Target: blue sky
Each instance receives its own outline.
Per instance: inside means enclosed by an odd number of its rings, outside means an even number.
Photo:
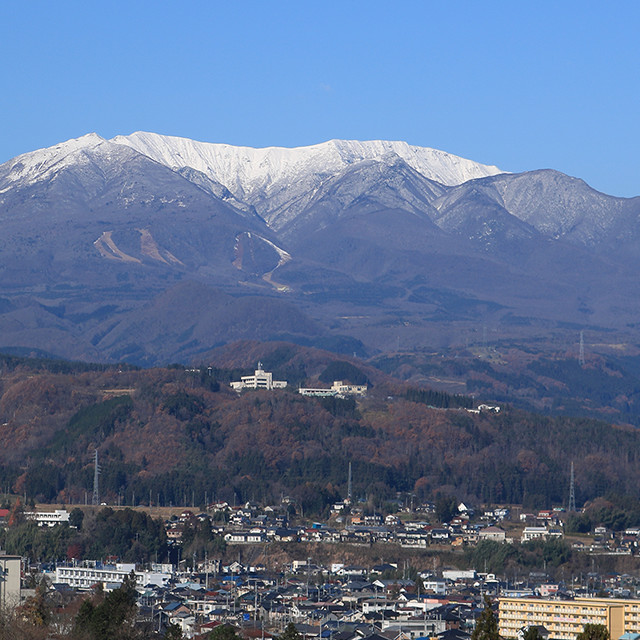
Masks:
[[[135,2],[47,2],[4,3],[0,13],[0,50],[3,62],[0,96],[0,163],[19,154],[93,131],[105,137],[142,130],[209,141],[252,146],[302,146],[334,138],[405,140],[412,144],[437,148],[511,171],[550,167],[581,178],[599,190],[618,196],[640,196],[640,44],[640,3],[544,2],[332,2],[241,2]]]

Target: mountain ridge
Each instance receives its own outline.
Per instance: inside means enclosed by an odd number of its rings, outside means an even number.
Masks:
[[[215,158],[221,158],[230,163],[226,170],[226,176],[237,174],[249,184],[263,180],[261,188],[279,180],[281,176],[304,165],[316,166],[323,162],[326,171],[344,167],[358,161],[379,157],[387,153],[392,153],[402,158],[413,168],[431,178],[447,185],[459,184],[473,178],[502,173],[497,167],[482,164],[439,150],[411,145],[403,141],[371,140],[367,141],[334,139],[313,145],[298,147],[269,147],[259,148],[204,142],[173,136],[166,136],[149,132],[136,132],[128,136],[118,135],[110,140],[115,143],[129,146],[168,166],[190,166],[204,172],[217,169]],[[238,163],[251,163],[247,171],[238,172]],[[426,162],[431,162],[435,167],[428,167]]]
[[[582,327],[621,332],[626,340],[634,340],[640,305],[640,198],[624,199],[599,193],[580,180],[549,169],[511,174],[431,149],[385,141],[332,141],[302,148],[237,148],[151,134],[105,139],[94,133],[26,154],[0,165],[0,327],[6,347],[33,347],[60,355],[112,359],[130,357],[139,364],[165,363],[195,356],[228,339],[288,336],[304,344],[355,344],[359,353],[385,352],[401,342],[405,348],[450,347],[476,333],[478,324],[493,327],[504,336],[531,339],[551,327],[560,332]],[[194,320],[180,332],[172,304],[188,310]],[[231,323],[201,321],[199,315],[223,319],[225,304],[234,309]],[[425,159],[432,158],[443,182],[426,176]],[[220,175],[215,168],[233,156]]]
[[[314,145],[294,148],[277,147],[257,148],[199,142],[187,139],[144,132],[137,132],[128,136],[117,136],[111,140],[118,144],[129,146],[170,168],[190,167],[225,186],[236,199],[252,206],[273,228],[279,228],[292,219],[299,210],[294,204],[301,194],[311,192],[321,186],[325,180],[351,165],[388,154],[396,155],[425,177],[447,185],[459,184],[473,178],[501,173],[498,168],[478,163],[434,149],[409,145],[405,142],[381,141],[332,140]],[[287,208],[290,214],[282,223],[279,218],[283,208]]]

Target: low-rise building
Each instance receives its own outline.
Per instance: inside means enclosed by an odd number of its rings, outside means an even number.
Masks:
[[[538,539],[546,540],[551,538],[562,537],[563,534],[561,530],[557,529],[548,529],[547,527],[529,526],[524,528],[521,539],[522,542],[525,542]]]
[[[426,579],[423,581],[423,585],[425,592],[430,593],[437,595],[445,595],[447,591],[446,588],[446,581],[442,579],[433,578],[429,579]]]
[[[249,531],[238,531],[236,532],[229,532],[223,537],[228,544],[258,544],[268,541],[265,532]]]
[[[24,513],[25,518],[29,520],[33,520],[37,522],[39,526],[45,526],[52,527],[58,524],[68,523],[70,514],[66,509],[57,509],[53,511],[27,512]]]
[[[506,542],[506,531],[496,526],[489,526],[479,531],[478,536],[480,540],[488,540],[502,543]]]
[[[330,388],[299,388],[298,393],[304,396],[325,397],[342,397],[350,395],[365,396],[368,388],[368,385],[355,385],[347,384],[342,381],[334,381]]]

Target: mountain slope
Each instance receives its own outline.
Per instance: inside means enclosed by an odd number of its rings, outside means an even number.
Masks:
[[[567,241],[573,244],[591,247],[604,246],[608,248],[615,242],[634,241],[638,239],[638,222],[640,214],[640,198],[618,198],[597,192],[583,181],[552,170],[540,170],[523,173],[495,176],[472,181],[453,190],[456,200],[467,200],[479,192],[519,220],[526,223],[548,238]],[[447,208],[447,200],[452,194],[448,194],[433,204],[440,210]]]
[[[48,149],[27,154],[0,166],[0,220],[3,225],[3,252],[27,248],[29,255],[57,266],[72,260],[77,277],[83,276],[80,266],[105,272],[105,276],[113,275],[115,264],[127,264],[130,277],[144,277],[150,266],[170,266],[174,269],[198,270],[216,267],[219,275],[234,271],[231,263],[237,233],[249,230],[270,236],[270,232],[259,218],[230,206],[177,173],[126,147],[114,144],[91,135]]]
[[[314,190],[327,178],[358,162],[394,155],[402,159],[415,170],[427,178],[448,185],[457,185],[470,179],[499,173],[498,168],[484,165],[433,149],[411,146],[404,142],[332,140],[318,145],[290,149],[277,147],[259,149],[201,142],[144,132],[137,132],[128,136],[118,136],[113,139],[115,143],[129,146],[169,167],[191,167],[223,185],[239,200],[251,205],[276,229],[295,217]]]
[[[296,217],[287,215],[287,208],[283,210],[284,217],[290,220],[279,229],[280,236],[291,242],[302,236],[313,237],[314,233],[325,228],[331,228],[341,220],[386,211],[402,211],[417,218],[432,232],[438,231],[430,222],[435,213],[431,202],[448,190],[442,184],[425,178],[396,155],[388,155],[376,160],[367,160],[351,165],[326,181],[315,191],[309,201]],[[398,226],[391,223],[388,227],[390,231]]]
[[[316,337],[324,333],[318,325],[289,302],[268,297],[250,296],[235,297],[194,281],[184,281],[173,286],[158,296],[117,320],[110,318],[95,329],[94,343],[97,349],[111,354],[116,359],[147,366],[155,362],[190,361],[199,357],[201,352],[214,346],[238,339],[276,339],[282,335]]]
[[[24,155],[0,166],[0,221],[3,231],[0,241],[0,290],[9,296],[0,317],[1,345],[18,345],[81,358],[117,358],[126,352],[142,363],[155,356],[176,359],[185,356],[183,340],[167,341],[158,349],[164,330],[161,320],[147,325],[148,333],[132,330],[118,334],[115,327],[130,327],[140,323],[140,313],[157,314],[157,308],[144,305],[175,284],[187,280],[227,287],[249,286],[257,293],[274,292],[275,284],[262,278],[280,263],[282,250],[263,220],[250,210],[233,207],[192,181],[128,147],[92,135]],[[272,308],[282,303],[267,300],[265,318],[275,322],[270,331],[291,333],[295,310],[285,303],[281,311]],[[211,312],[210,305],[197,309],[202,300],[197,294],[179,299],[194,315]],[[218,331],[198,333],[200,348],[209,348],[224,337]],[[251,237],[255,246],[242,259],[237,254],[243,237]],[[299,324],[312,336],[319,332],[307,318]],[[108,340],[112,335],[121,335],[120,345]],[[172,313],[167,309],[162,321],[168,322]],[[251,322],[239,322],[238,326],[251,327]]]
[[[465,341],[483,325],[508,338],[537,339],[550,331],[571,332],[581,329],[621,332],[621,342],[634,341],[640,305],[640,198],[624,199],[600,194],[581,181],[550,170],[510,174],[441,152],[387,141],[334,141],[297,149],[253,149],[203,143],[145,132],[108,141],[93,134],[21,156],[0,166],[0,345],[24,347],[81,358],[131,358],[145,364],[194,357],[219,343],[242,337],[275,338],[285,335],[303,344],[357,345],[357,352],[406,348],[442,348]]]

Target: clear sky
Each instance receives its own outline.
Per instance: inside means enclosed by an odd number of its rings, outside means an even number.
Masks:
[[[107,138],[140,130],[246,146],[304,146],[333,138],[404,140],[412,144],[433,147],[511,171],[553,168],[584,179],[596,189],[618,196],[640,196],[640,2],[630,0],[611,3],[567,0],[526,2],[365,1],[184,1],[142,0],[87,2],[33,0],[29,2],[4,2],[0,8],[0,51],[3,63],[0,84],[0,161],[94,131]]]

